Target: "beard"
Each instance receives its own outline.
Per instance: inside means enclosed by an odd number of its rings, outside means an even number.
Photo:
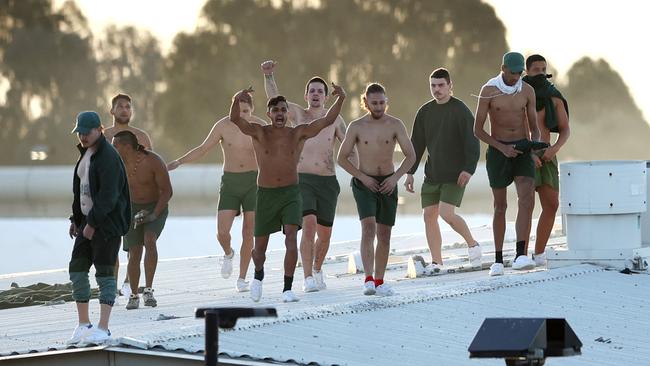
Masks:
[[[119,117],[115,117],[114,120],[117,124],[124,125],[125,125],[129,124],[130,120],[130,117],[125,118]]]
[[[370,111],[370,114],[372,118],[376,120],[380,119],[384,116],[385,112],[385,111],[380,112]]]

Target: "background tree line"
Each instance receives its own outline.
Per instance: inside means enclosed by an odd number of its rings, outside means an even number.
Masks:
[[[362,114],[358,96],[369,81],[379,81],[387,87],[390,113],[404,120],[409,130],[417,108],[429,99],[428,76],[433,68],[444,66],[451,71],[456,96],[475,109],[477,100],[473,97],[485,81],[499,72],[502,54],[508,50],[504,27],[492,8],[479,0],[451,1],[437,0],[323,1],[287,0],[209,0],[203,8],[201,25],[195,32],[177,34],[170,54],[162,55],[156,38],[140,29],[109,27],[99,34],[92,33],[85,17],[73,2],[66,2],[61,9],[53,9],[51,0],[0,0],[0,165],[71,164],[76,160],[72,130],[74,116],[81,110],[94,109],[101,113],[105,125],[111,125],[109,98],[117,92],[123,91],[133,95],[135,115],[132,123],[147,130],[153,137],[156,150],[168,161],[201,142],[216,120],[227,114],[231,96],[238,90],[251,85],[256,89],[256,114],[264,118],[263,78],[258,65],[265,59],[279,61],[276,77],[281,92],[297,103],[303,103],[304,82],[315,74],[342,84],[350,94],[343,116],[348,122]],[[650,129],[618,73],[603,60],[584,58],[572,65],[565,83],[558,85],[568,99],[571,111],[572,138],[561,154],[562,159],[595,159],[648,158],[645,145],[650,135]],[[32,150],[48,153],[45,161],[32,161]],[[221,162],[221,151],[215,151],[202,162]]]

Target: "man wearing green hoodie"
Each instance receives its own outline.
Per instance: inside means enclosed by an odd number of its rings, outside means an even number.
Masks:
[[[75,127],[72,133],[77,133],[80,156],[74,169],[73,184],[74,197],[70,219],[69,234],[71,238],[76,237],[69,265],[69,274],[73,289],[72,296],[76,303],[79,323],[68,342],[69,344],[86,343],[101,344],[109,340],[111,336],[108,326],[110,316],[116,295],[115,263],[117,259],[121,237],[127,233],[130,225],[131,215],[130,196],[125,167],[118,153],[103,135],[103,128],[98,114],[93,111],[86,111],[78,114]],[[99,288],[100,318],[97,327],[93,327],[89,318],[89,303],[91,292],[88,276],[90,267],[94,265],[95,275]]]
[[[558,164],[556,155],[569,138],[570,132],[568,103],[562,95],[548,79],[552,76],[547,73],[547,63],[545,58],[537,53],[526,58],[526,76],[522,79],[534,88],[536,96],[536,107],[538,124],[541,136],[540,140],[552,145],[536,154],[532,154],[536,166],[535,179],[535,188],[538,194],[542,209],[537,226],[535,248],[533,258],[537,266],[542,266],[546,264],[545,248],[551,233],[559,204],[559,183]],[[551,144],[551,133],[557,133],[558,137],[555,142]]]

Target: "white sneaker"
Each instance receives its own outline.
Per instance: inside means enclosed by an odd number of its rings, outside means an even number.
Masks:
[[[376,295],[379,296],[392,296],[395,294],[393,289],[388,285],[388,284],[384,283],[376,287]]]
[[[494,263],[490,266],[489,275],[492,276],[500,276],[504,274],[504,265],[501,263]]]
[[[536,266],[539,267],[546,266],[547,262],[547,260],[546,253],[544,252],[540,254],[533,254],[533,259],[535,263]]]
[[[75,328],[71,337],[66,343],[72,345],[72,344],[76,344],[82,341],[90,332],[94,325],[90,324],[86,324],[84,325],[79,325]]]
[[[368,281],[364,283],[363,290],[363,294],[366,295],[374,295],[376,292],[375,284],[374,281]]]
[[[283,302],[295,302],[299,301],[299,299],[291,290],[287,290],[282,293],[282,296]]]
[[[94,327],[88,334],[87,336],[83,338],[83,343],[90,343],[98,345],[102,344],[110,340],[111,336],[111,332],[108,330],[103,330],[98,327]]]
[[[313,273],[313,277],[319,290],[325,290],[327,287],[325,282],[324,281],[324,275],[322,271],[323,270],[318,271],[314,270]]]
[[[236,284],[236,291],[239,292],[245,292],[249,291],[249,283],[243,279],[242,278],[238,278]]]
[[[230,277],[232,273],[233,269],[233,259],[235,255],[235,251],[231,249],[231,254],[229,255],[224,255],[222,264],[221,271],[222,278],[226,279]]]
[[[468,255],[471,267],[481,267],[482,263],[482,251],[480,245],[477,243],[478,244],[472,247],[468,247]]]
[[[303,291],[306,293],[311,292],[315,292],[319,290],[315,280],[313,276],[309,276],[304,279],[303,287]]]
[[[130,286],[129,282],[124,282],[122,286],[120,291],[122,296],[126,297],[124,298],[129,298],[132,292]]]
[[[441,268],[438,264],[434,263],[430,263],[432,264],[427,265],[424,270],[425,271],[425,275],[436,275],[440,273],[441,269]]]
[[[520,255],[520,256],[516,258],[511,267],[515,270],[530,270],[535,268],[535,262],[531,259],[525,255]]]
[[[256,280],[258,279],[254,279],[251,281],[250,288],[250,295],[251,299],[255,302],[259,302],[261,298],[262,294],[262,281]]]

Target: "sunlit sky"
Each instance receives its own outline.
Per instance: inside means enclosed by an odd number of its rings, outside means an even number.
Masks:
[[[539,53],[545,56],[551,65],[560,72],[555,78],[561,80],[574,62],[584,56],[606,59],[621,75],[629,87],[636,102],[643,112],[646,120],[650,123],[650,73],[638,69],[639,65],[650,58],[650,48],[643,39],[643,34],[650,34],[650,26],[643,1],[626,0],[610,1],[602,0],[580,1],[554,0],[484,0],[495,8],[498,16],[507,27],[507,40],[511,49],[527,54]],[[115,0],[109,1],[87,0],[75,0],[89,20],[94,32],[100,32],[107,24],[134,25],[149,30],[161,40],[164,52],[169,51],[174,35],[181,31],[191,32],[195,29],[204,0],[183,0],[182,4],[176,0]],[[602,85],[603,102],[607,103],[607,85]],[[55,0],[55,4],[61,4],[63,0]]]

